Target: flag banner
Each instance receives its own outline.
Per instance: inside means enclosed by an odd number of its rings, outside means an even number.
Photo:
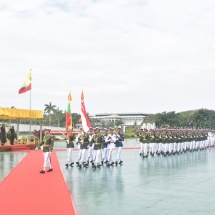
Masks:
[[[66,131],[68,136],[71,136],[72,134],[72,119],[71,108],[71,104],[70,104],[72,99],[71,95],[71,91],[68,96],[68,102],[66,114]]]
[[[32,77],[31,70],[28,74],[28,75],[25,80],[23,85],[22,86],[19,90],[19,94],[24,93],[27,91],[31,90],[31,84],[32,86],[31,80],[32,82]]]
[[[88,131],[91,126],[91,124],[86,111],[84,100],[84,95],[82,90],[81,99],[81,115],[82,127],[84,131],[84,132],[88,132]]]

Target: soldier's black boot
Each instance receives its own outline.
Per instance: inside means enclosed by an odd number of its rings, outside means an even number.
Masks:
[[[68,165],[71,167],[73,167],[74,162],[73,162]]]

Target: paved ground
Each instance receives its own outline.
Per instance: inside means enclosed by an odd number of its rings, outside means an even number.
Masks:
[[[114,214],[121,215],[128,215],[132,214],[139,215],[157,215],[197,214],[201,215],[208,214],[212,214],[215,209],[215,179],[215,148],[211,148],[203,151],[189,152],[183,154],[165,157],[161,156],[151,157],[144,159],[138,155],[138,150],[123,150],[124,163],[123,166],[113,167],[103,167],[96,171],[91,168],[79,170],[77,167],[66,169],[64,166],[65,160],[65,152],[58,152],[58,158],[60,162],[63,173],[72,193],[77,209],[80,215]],[[77,151],[73,154],[77,158]]]
[[[87,169],[80,170],[76,167],[66,169],[64,165],[66,161],[66,151],[61,151],[57,152],[58,159],[65,178],[72,193],[77,210],[79,215],[95,215],[106,214],[129,215],[133,214],[138,215],[166,215],[191,214],[200,215],[213,214],[215,210],[215,148],[211,148],[203,151],[189,152],[183,154],[165,157],[161,156],[150,157],[145,159],[139,156],[139,150],[123,150],[123,155],[124,165],[116,167],[107,167],[105,166],[100,169],[94,170],[90,167]],[[8,173],[4,173],[20,161],[25,154],[24,152],[13,152],[14,156],[7,152],[0,153],[0,180]],[[127,146],[137,146],[135,140]],[[56,149],[63,148],[62,144],[56,144]],[[74,154],[75,161],[78,154],[76,150]]]

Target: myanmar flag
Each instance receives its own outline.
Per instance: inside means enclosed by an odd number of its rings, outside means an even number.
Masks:
[[[82,126],[84,131],[87,132],[91,126],[91,123],[88,117],[85,106],[84,99],[84,95],[82,90],[81,99],[81,116]]]
[[[31,85],[32,77],[31,70],[28,74],[28,75],[25,80],[23,85],[22,86],[19,90],[19,94],[24,93],[27,91],[31,90],[31,87],[32,83]]]
[[[66,131],[68,136],[71,136],[72,134],[72,121],[71,108],[71,104],[70,104],[72,99],[71,95],[71,91],[68,96],[68,102],[66,114]]]

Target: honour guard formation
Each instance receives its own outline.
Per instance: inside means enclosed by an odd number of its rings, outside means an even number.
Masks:
[[[76,144],[79,150],[78,159],[76,162],[76,166],[80,169],[83,168],[87,168],[91,166],[94,169],[100,168],[102,166],[106,165],[107,167],[121,165],[123,164],[122,155],[123,142],[125,138],[120,125],[115,132],[113,127],[107,128],[101,130],[99,127],[94,128],[90,127],[89,131],[85,132],[81,127],[80,133],[75,137],[73,136],[67,138],[67,149],[68,153],[66,167],[73,166],[74,162],[72,156],[72,149]],[[143,127],[136,131],[136,138],[138,138],[138,143],[140,146],[140,150],[139,155],[146,159],[149,156],[161,155],[166,156],[179,154],[187,152],[193,152],[199,150],[204,150],[210,147],[215,145],[215,134],[213,131],[200,129],[158,129],[153,127],[149,128]]]
[[[172,155],[183,153],[188,151],[193,152],[199,150],[203,150],[211,146],[214,146],[215,140],[215,133],[209,130],[195,129],[157,129],[153,128],[149,129],[141,127],[136,133],[136,137],[140,138],[139,139],[140,149],[140,154],[143,158],[147,158],[149,155],[154,156],[155,154],[160,155],[162,154],[163,156]]]

